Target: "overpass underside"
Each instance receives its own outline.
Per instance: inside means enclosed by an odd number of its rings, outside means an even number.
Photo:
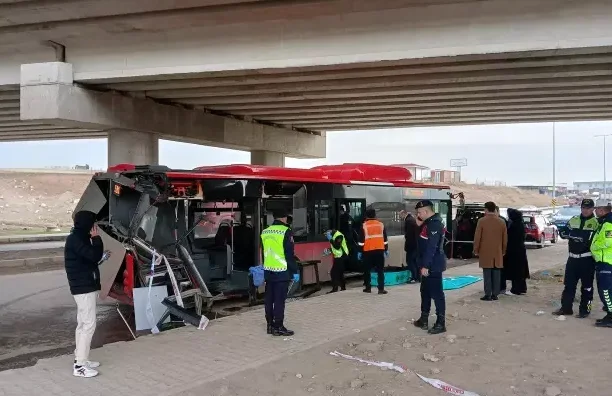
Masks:
[[[10,19],[0,20],[0,141],[100,137],[109,136],[124,158],[133,155],[153,159],[159,138],[248,150],[259,163],[282,163],[281,156],[325,157],[325,133],[340,130],[503,123],[605,120],[612,119],[612,2],[603,0],[399,0],[375,2],[368,0],[250,0],[133,1],[101,0],[80,6],[69,0],[35,1],[0,2],[0,14],[12,15]]]

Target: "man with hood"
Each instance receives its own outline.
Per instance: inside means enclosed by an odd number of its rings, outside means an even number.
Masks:
[[[419,256],[419,265],[422,274],[420,291],[421,297],[421,317],[414,322],[415,326],[428,331],[431,335],[446,332],[445,321],[445,297],[443,289],[443,273],[446,269],[446,259],[444,248],[445,227],[439,214],[435,213],[433,203],[429,200],[424,200],[417,203],[416,207],[418,220],[422,222],[418,248]],[[428,323],[432,298],[435,302],[437,319],[434,326],[429,330]]]
[[[85,378],[95,377],[98,373],[95,369],[99,366],[99,362],[89,361],[89,354],[91,342],[96,326],[96,307],[98,292],[101,288],[99,270],[98,265],[104,254],[102,240],[95,225],[96,214],[89,211],[78,211],[74,217],[74,226],[66,240],[65,247],[65,268],[70,289],[77,306],[77,318],[75,358],[73,368],[73,376]]]

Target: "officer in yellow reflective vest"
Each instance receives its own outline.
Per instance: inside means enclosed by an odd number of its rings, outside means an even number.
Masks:
[[[612,207],[608,205],[597,209],[600,225],[593,239],[590,250],[596,262],[596,276],[599,295],[604,306],[604,310],[607,314],[604,318],[596,321],[596,326],[601,327],[608,327],[612,328],[612,212]]]
[[[330,273],[332,285],[332,290],[328,293],[333,293],[338,291],[338,286],[342,291],[346,290],[346,286],[344,276],[346,260],[348,260],[349,252],[344,234],[337,230],[328,230],[325,234],[330,244],[330,250],[333,257],[333,264]]]
[[[284,311],[290,280],[299,281],[298,269],[294,254],[294,244],[293,235],[287,223],[287,213],[279,210],[273,212],[274,222],[261,233],[264,275],[266,284],[265,289],[265,312],[267,324],[267,333],[276,336],[290,336],[295,333],[284,326]]]
[[[565,267],[564,286],[561,303],[561,308],[553,313],[555,315],[573,315],[573,304],[577,288],[578,281],[581,281],[581,297],[578,316],[580,318],[585,318],[590,315],[593,296],[593,285],[595,274],[595,265],[590,248],[594,235],[600,225],[594,215],[594,203],[592,199],[584,199],[581,204],[581,214],[570,219],[567,224],[567,233],[563,233],[562,237],[567,238],[568,242],[569,256]]]

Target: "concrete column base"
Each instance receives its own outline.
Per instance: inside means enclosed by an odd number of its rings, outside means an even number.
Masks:
[[[115,129],[108,132],[108,166],[124,163],[130,163],[136,165],[158,165],[159,159],[158,137],[154,134],[145,132],[140,132],[128,130]]]
[[[262,165],[280,167],[285,167],[285,155],[281,153],[269,151],[259,150],[251,150],[251,165]]]

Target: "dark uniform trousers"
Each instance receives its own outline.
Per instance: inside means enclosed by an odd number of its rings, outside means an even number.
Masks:
[[[346,263],[349,257],[344,254],[340,257],[333,257],[333,264],[330,273],[333,290],[337,290],[340,287],[343,291],[346,287],[344,275]]]
[[[265,313],[267,322],[275,327],[279,327],[283,325],[284,319],[285,304],[288,292],[289,281],[266,281],[264,301],[265,305]]]
[[[604,311],[612,314],[612,265],[604,263],[596,263],[597,271],[597,282],[598,292],[601,299],[604,305]]]
[[[385,261],[384,250],[374,250],[370,251],[363,252],[364,270],[364,284],[366,289],[371,289],[371,271],[373,270],[377,272],[378,290],[384,290],[384,267]]]
[[[590,313],[594,293],[593,288],[595,272],[595,262],[592,257],[585,257],[579,258],[569,257],[566,265],[564,279],[564,287],[561,304],[563,310],[572,311],[572,307],[577,289],[577,285],[580,280],[581,286],[581,297],[579,309],[581,313]]]
[[[441,272],[430,272],[426,278],[424,275],[421,279],[420,291],[421,297],[421,313],[425,315],[429,315],[431,308],[431,300],[433,299],[436,309],[436,314],[438,318],[444,318],[446,306],[443,288],[443,277]]]

